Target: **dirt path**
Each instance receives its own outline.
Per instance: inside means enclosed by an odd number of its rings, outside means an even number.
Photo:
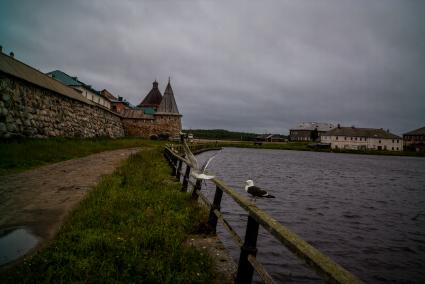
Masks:
[[[26,172],[0,177],[0,231],[12,227],[25,227],[40,238],[42,244],[54,237],[65,217],[82,199],[89,190],[97,184],[103,175],[111,174],[120,163],[134,153],[138,152],[141,148],[133,148],[102,152],[85,157],[61,162],[37,168]]]

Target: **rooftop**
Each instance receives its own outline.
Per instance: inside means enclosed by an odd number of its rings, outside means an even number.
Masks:
[[[336,136],[359,137],[378,138],[389,139],[398,139],[402,138],[383,129],[366,128],[346,127],[338,127],[329,131],[324,134],[326,136]]]
[[[82,82],[75,76],[71,76],[62,71],[58,70],[57,70],[49,72],[45,74],[64,84],[68,86],[75,87],[81,86],[82,87],[100,96],[100,92],[91,87],[92,86]]]
[[[62,71],[58,70],[57,70],[46,73],[45,74],[55,79],[68,86],[82,86],[85,85],[81,82],[79,82],[77,77],[74,77],[70,76]]]
[[[330,123],[326,123],[310,122],[305,122],[301,123],[296,127],[290,130],[313,130],[317,128],[318,131],[328,131],[336,127],[336,126]]]
[[[170,82],[169,80],[168,83],[165,92],[164,90],[164,95],[160,104],[158,108],[158,113],[176,114],[180,114],[179,113]]]
[[[153,82],[153,86],[149,93],[147,94],[143,100],[138,106],[139,107],[158,107],[160,104],[162,100],[162,95],[158,88],[158,83],[159,82],[155,81]]]
[[[45,74],[34,68],[20,61],[1,52],[0,53],[0,72],[7,74],[20,79],[38,86],[68,97],[77,100],[84,102],[88,104],[93,104],[89,100],[85,98],[79,93],[75,90],[63,84],[58,81],[53,79]]]
[[[419,128],[415,130],[405,133],[404,135],[425,135],[425,127],[421,127],[423,128]]]

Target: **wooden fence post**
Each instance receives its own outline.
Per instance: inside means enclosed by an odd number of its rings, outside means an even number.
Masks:
[[[181,161],[183,160],[179,160],[178,162],[178,166],[175,174],[176,178],[180,181],[181,171],[183,162]]]
[[[192,193],[192,199],[197,200],[199,196],[198,195],[198,191],[201,190],[202,184],[202,179],[197,179],[194,187]]]
[[[183,178],[183,181],[181,191],[187,192],[185,191],[187,191],[190,175],[190,171],[191,169],[189,165],[186,165],[186,169],[185,174]]]
[[[210,209],[208,221],[210,228],[215,235],[216,233],[216,231],[218,218],[214,212],[215,209],[220,210],[221,206],[221,201],[223,193],[223,191],[217,186],[216,185],[216,189],[213,202]]]
[[[172,175],[174,176],[176,175],[177,167],[178,160],[177,157],[173,156],[172,161],[173,161],[172,170]]]
[[[252,283],[254,269],[251,264],[248,260],[248,256],[250,255],[256,256],[257,251],[256,246],[259,228],[259,225],[257,221],[249,215],[248,217],[248,221],[246,230],[244,243],[241,249],[238,268],[237,275],[235,283]]]

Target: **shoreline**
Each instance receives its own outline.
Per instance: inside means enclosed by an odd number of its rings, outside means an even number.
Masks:
[[[240,141],[222,140],[218,140],[198,139],[192,143],[195,145],[198,144],[208,144],[212,143],[216,147],[227,147],[246,148],[261,149],[284,150],[307,151],[314,152],[333,153],[350,154],[365,155],[388,156],[413,157],[418,157],[422,158],[425,157],[425,153],[420,152],[388,151],[374,151],[370,150],[366,151],[352,150],[345,150],[323,149],[316,149],[308,147],[309,143],[301,142],[262,142],[262,145],[255,145],[253,141]]]

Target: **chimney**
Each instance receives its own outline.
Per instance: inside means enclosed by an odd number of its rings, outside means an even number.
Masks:
[[[340,124],[338,124],[337,127],[339,130],[341,128]]]
[[[12,52],[10,52],[10,57],[13,58],[14,58],[14,53]]]

